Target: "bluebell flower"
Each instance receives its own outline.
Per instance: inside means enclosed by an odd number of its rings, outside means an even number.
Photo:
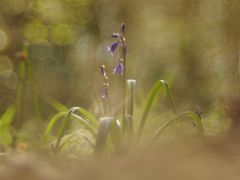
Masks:
[[[122,64],[121,62],[117,64],[113,70],[113,74],[117,75],[116,74],[122,75],[124,70],[123,62]]]
[[[111,46],[107,47],[107,51],[108,51],[113,55],[114,55],[116,50],[118,46],[118,42],[116,41],[114,42],[113,43]]]

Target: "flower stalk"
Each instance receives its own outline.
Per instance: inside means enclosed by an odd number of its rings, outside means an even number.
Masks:
[[[119,62],[118,62],[113,70],[113,74],[118,75],[122,75],[122,116],[123,132],[125,135],[127,123],[126,122],[126,79],[127,81],[126,74],[126,69],[127,65],[126,61],[127,51],[127,45],[125,35],[126,31],[126,27],[125,23],[122,23],[120,27],[120,29],[119,33],[112,33],[111,36],[112,38],[117,39],[117,40],[112,43],[111,46],[107,47],[107,51],[109,51],[111,55],[113,55],[115,54],[118,47],[119,46],[121,46],[121,50],[120,55]]]
[[[133,110],[134,104],[135,92],[136,84],[136,80],[132,79],[128,79],[127,82],[127,93],[128,97],[127,100],[128,98],[127,105],[127,114],[125,118],[126,118],[127,125],[128,131],[127,136],[129,137],[133,136],[134,132],[133,123],[133,116],[134,108]]]
[[[101,96],[103,101],[104,111],[103,109],[105,116],[109,110],[110,115],[111,113],[111,103],[109,95],[109,83],[108,79],[109,79],[106,72],[106,68],[105,65],[101,65],[100,70],[101,73],[104,79],[103,85],[103,89],[102,96]],[[107,105],[108,103],[108,107],[107,109]]]

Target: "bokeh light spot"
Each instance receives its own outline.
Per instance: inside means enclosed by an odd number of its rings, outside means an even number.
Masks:
[[[69,44],[73,43],[76,38],[76,32],[70,25],[64,24],[56,24],[52,26],[51,27],[51,38],[52,42],[58,45],[69,45]]]
[[[5,50],[8,44],[8,42],[9,40],[7,35],[4,31],[0,30],[0,51],[1,51]]]
[[[24,35],[30,42],[35,43],[39,43],[46,42],[48,39],[48,27],[46,26],[40,21],[34,20],[36,21],[33,21],[26,25],[25,29],[24,30]]]
[[[12,90],[16,88],[17,86],[17,77],[16,73],[11,70],[3,70],[5,71],[1,71],[0,74],[0,81],[3,86],[9,89],[13,89]]]

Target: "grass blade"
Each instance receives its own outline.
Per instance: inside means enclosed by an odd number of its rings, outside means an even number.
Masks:
[[[179,115],[180,117],[185,116],[189,117],[195,124],[196,122],[196,128],[197,128],[200,135],[204,134],[204,130],[201,119],[197,113],[191,111],[188,111],[184,112]]]
[[[78,107],[74,107],[66,112],[60,112],[53,117],[50,121],[45,131],[42,139],[42,143],[45,143],[47,138],[55,125],[58,121],[60,118],[64,117],[58,133],[58,136],[56,145],[55,150],[58,150],[62,138],[65,132],[65,130],[71,118],[71,117],[75,119],[79,120],[80,123],[95,136],[96,136],[96,131],[97,122],[96,118],[87,111],[82,108]],[[77,111],[79,111],[85,118],[89,120],[90,121],[85,120],[85,119],[73,113]]]
[[[94,133],[95,129],[92,127],[96,126],[95,127],[97,126],[97,121],[95,117],[90,113],[84,109],[79,107],[72,107],[67,113],[67,114],[64,119],[59,130],[59,133],[56,145],[56,149],[54,150],[58,150],[61,140],[65,132],[65,130],[70,120],[70,117],[78,117],[78,120],[80,120],[80,122],[84,124],[85,128],[86,126],[89,131],[90,129],[90,132]],[[73,115],[74,112],[78,111],[85,117],[85,118],[89,120],[89,122],[80,117],[76,115]],[[93,126],[90,126],[91,125]]]
[[[16,108],[13,104],[11,107],[10,105],[2,116],[0,120],[0,142],[6,145],[8,145],[12,144],[13,140],[13,137],[10,130],[10,126],[12,123],[15,116],[16,110]]]
[[[60,119],[61,118],[67,115],[67,112],[60,112],[56,114],[50,121],[46,129],[45,130],[42,140],[42,143],[45,143],[49,134],[52,130],[55,125]]]
[[[89,112],[86,110],[80,107],[77,107],[76,110],[79,111],[80,114],[84,116],[84,119],[88,119],[92,125],[95,125],[93,126],[97,127],[98,123],[97,119]]]
[[[59,112],[63,112],[63,111],[67,112],[68,110],[68,108],[60,102],[53,98],[54,97],[49,96],[43,99],[56,110]]]
[[[16,108],[13,104],[11,107],[10,105],[2,116],[0,120],[0,127],[9,127],[13,121],[16,111]]]
[[[65,116],[65,117],[61,125],[59,130],[58,137],[55,149],[56,151],[56,153],[58,149],[62,138],[65,132],[65,130],[70,120],[71,114],[75,112],[78,108],[79,107],[74,107],[70,109]]]
[[[152,137],[151,143],[155,142],[160,135],[171,123],[175,122],[178,117],[175,117],[163,123],[157,130]]]
[[[72,117],[75,119],[77,119],[81,124],[82,125],[88,130],[89,130],[95,138],[96,134],[97,131],[95,127],[87,121],[85,120],[81,117],[77,115],[72,113],[71,116]]]
[[[164,88],[166,92],[167,96],[169,99],[171,103],[174,114],[176,115],[176,109],[173,97],[169,87],[166,81],[164,80],[158,80],[154,85],[150,93],[150,95],[147,101],[147,103],[144,110],[140,123],[138,131],[138,137],[139,139],[141,135],[146,121],[148,115],[152,105],[156,97],[159,93],[162,88]]]
[[[158,129],[154,134],[152,137],[152,141],[150,142],[155,142],[160,135],[169,125],[177,120],[178,120],[184,117],[189,117],[195,124],[196,122],[196,127],[198,131],[199,135],[203,135],[204,133],[204,131],[202,123],[200,118],[197,113],[189,111],[186,111],[167,121],[161,125]]]

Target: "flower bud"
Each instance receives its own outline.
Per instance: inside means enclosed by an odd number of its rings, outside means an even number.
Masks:
[[[103,76],[105,80],[108,80],[107,74],[105,69],[105,65],[101,65],[100,70],[100,71]]]
[[[120,26],[120,32],[124,34],[126,31],[126,27],[125,23],[122,23]]]
[[[113,33],[112,32],[111,37],[115,38],[119,38],[120,34],[119,36],[119,33]]]

